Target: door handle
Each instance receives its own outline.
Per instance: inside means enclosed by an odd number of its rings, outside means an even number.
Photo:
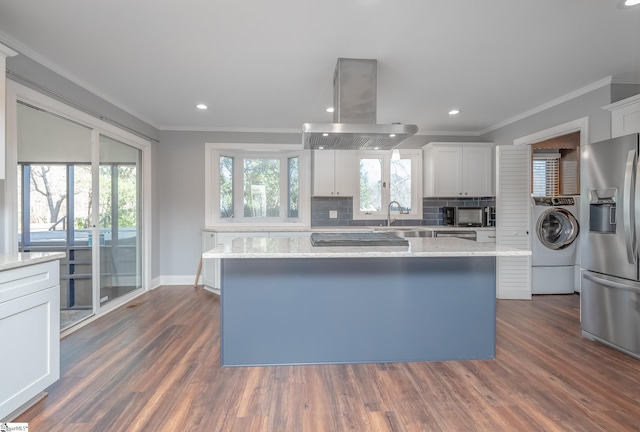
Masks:
[[[624,284],[595,276],[589,273],[583,273],[583,278],[604,286],[617,289],[620,289],[637,293],[640,293],[640,288],[635,286]]]
[[[632,224],[634,213],[632,197],[632,188],[635,184],[634,170],[636,166],[636,151],[631,149],[628,153],[625,171],[623,195],[623,222],[625,242],[626,246],[628,261],[630,263],[636,263],[637,261],[635,223]]]

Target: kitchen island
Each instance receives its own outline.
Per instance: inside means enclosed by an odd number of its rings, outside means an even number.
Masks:
[[[495,302],[496,292],[495,257],[529,255],[527,251],[453,238],[410,238],[408,246],[313,246],[309,238],[254,238],[236,238],[231,244],[221,245],[203,254],[203,259],[221,259],[221,362],[223,366],[359,363],[495,359]]]

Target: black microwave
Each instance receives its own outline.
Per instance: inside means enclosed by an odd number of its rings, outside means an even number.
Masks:
[[[482,227],[489,226],[490,222],[490,207],[443,207],[443,222],[445,226],[468,227]]]

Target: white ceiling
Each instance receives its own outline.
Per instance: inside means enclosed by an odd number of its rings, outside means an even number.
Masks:
[[[337,57],[378,59],[378,123],[398,122],[417,124],[421,134],[445,132],[464,135],[481,133],[535,108],[611,76],[615,82],[640,83],[640,7],[621,9],[619,0],[268,0],[67,0],[47,1],[1,0],[0,5],[0,41],[60,73],[159,129],[254,131],[299,131],[303,122],[330,122],[333,116],[324,110],[332,104],[332,79]],[[206,113],[193,108],[200,101],[210,106]],[[446,114],[453,107],[463,110],[456,118]]]

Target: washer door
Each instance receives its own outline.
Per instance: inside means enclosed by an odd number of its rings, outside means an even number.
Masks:
[[[571,212],[561,208],[551,208],[540,215],[537,222],[537,228],[536,230],[538,238],[543,245],[550,249],[556,250],[565,248],[574,242],[578,235],[579,231],[579,226],[578,222]]]

